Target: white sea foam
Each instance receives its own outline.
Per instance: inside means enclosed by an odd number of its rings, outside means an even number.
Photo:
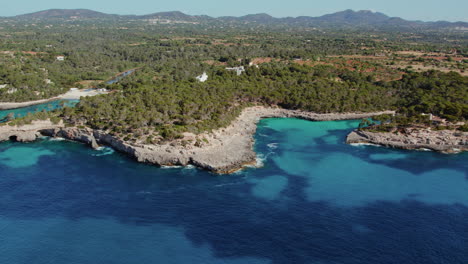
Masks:
[[[243,168],[239,169],[236,171],[230,174],[233,175],[239,175],[243,173],[245,167],[246,168],[250,168],[248,167],[252,168],[256,166],[251,165],[247,165]]]
[[[416,150],[418,150],[419,151],[430,152],[433,150],[425,148],[420,148]]]
[[[183,166],[161,166],[161,169],[179,169],[183,168]]]
[[[193,165],[188,165],[186,166],[182,169],[187,170],[195,169],[197,168]]]
[[[263,167],[265,162],[267,159],[268,155],[258,154],[256,157],[256,161],[255,165],[248,165],[245,167],[255,168],[259,168]]]
[[[256,159],[256,163],[253,165],[247,165],[244,167],[255,168],[259,168],[264,167],[264,165],[266,161],[270,155],[275,154],[275,152],[271,151],[266,154],[267,155],[263,154],[257,154]],[[272,143],[268,145],[270,145],[273,144],[273,148],[277,148],[277,144],[279,143]]]
[[[267,145],[269,148],[273,150],[278,148],[278,143],[271,143]]]
[[[49,139],[51,141],[65,141],[65,139],[60,137],[54,137]]]
[[[91,155],[93,156],[97,156],[95,157],[110,155],[114,153],[115,151],[115,150],[109,147],[101,147],[97,148],[97,151],[101,153],[93,154]]]
[[[381,147],[381,145],[370,143],[352,143],[349,145],[354,146],[368,146]]]

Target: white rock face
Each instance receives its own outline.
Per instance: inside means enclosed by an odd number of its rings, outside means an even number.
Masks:
[[[31,124],[22,126],[10,126],[8,125],[0,126],[0,141],[4,141],[14,139],[20,142],[28,142],[36,140],[40,135],[41,131],[58,129],[64,126],[62,122],[57,124],[53,124],[49,119],[44,121],[33,121]]]
[[[36,121],[32,124],[20,127],[0,126],[0,141],[12,139],[28,141],[34,140],[40,135],[64,138],[85,143],[95,148],[100,144],[110,146],[116,150],[128,154],[140,162],[150,163],[161,166],[182,166],[193,165],[217,173],[231,173],[242,168],[247,165],[256,165],[256,154],[253,149],[254,139],[258,121],[263,118],[276,117],[292,117],[315,121],[358,119],[384,114],[392,114],[392,111],[368,113],[323,114],[319,114],[295,110],[288,110],[279,108],[249,107],[244,110],[235,121],[225,128],[221,128],[210,133],[205,133],[197,136],[193,135],[186,135],[200,140],[183,145],[176,141],[150,145],[127,142],[109,134],[105,131],[95,130],[88,128],[65,127],[62,123],[56,125],[48,121]]]
[[[446,153],[456,153],[464,151],[468,151],[468,132],[464,132],[448,130],[434,131],[427,129],[415,129],[410,132],[405,134],[399,133],[374,132],[364,131],[354,131],[349,134],[347,138],[347,144],[364,143],[369,143],[389,147],[405,149],[426,149]]]

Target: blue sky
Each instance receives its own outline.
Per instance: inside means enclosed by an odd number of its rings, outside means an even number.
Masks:
[[[268,13],[276,17],[295,16],[305,15],[310,16],[317,16],[347,9],[360,10],[371,10],[381,12],[391,16],[397,16],[411,20],[436,21],[434,20],[464,21],[468,22],[468,0],[462,0],[281,0],[164,0],[129,0],[125,1],[117,0],[15,0],[11,1],[3,1],[0,11],[0,16],[9,16],[54,8],[85,8],[107,13],[124,14],[145,14],[163,11],[171,11],[176,10],[195,15],[206,14],[212,16],[219,16],[232,15],[237,16],[255,13]]]

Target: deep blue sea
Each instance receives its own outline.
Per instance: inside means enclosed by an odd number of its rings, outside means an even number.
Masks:
[[[444,155],[431,152],[403,151],[370,146],[351,146],[344,144],[345,135],[358,125],[358,121],[312,122],[295,119],[266,119],[260,122],[256,138],[256,148],[264,164],[262,168],[250,168],[232,175],[215,175],[193,168],[159,168],[138,163],[107,148],[97,151],[77,143],[47,139],[27,144],[9,142],[0,144],[0,263],[48,264],[53,263],[120,263],[124,264],[149,263],[204,263],[255,264],[259,263],[356,264],[416,263],[421,264],[468,264],[468,154]]]

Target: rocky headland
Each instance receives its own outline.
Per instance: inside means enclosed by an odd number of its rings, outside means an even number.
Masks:
[[[413,129],[408,129],[405,133],[397,132],[372,132],[363,130],[351,132],[347,137],[347,144],[373,144],[395,148],[415,150],[430,150],[445,153],[457,153],[465,151],[468,151],[468,133],[459,131],[449,130],[432,130],[428,128],[424,129],[418,128]]]
[[[323,121],[359,119],[384,114],[393,114],[393,111],[363,113],[319,114],[301,111],[262,107],[258,106],[244,109],[237,119],[228,126],[211,132],[198,135],[186,133],[184,139],[160,144],[144,144],[127,142],[122,139],[112,135],[105,131],[76,127],[66,127],[62,122],[55,124],[48,120],[44,121],[35,121],[28,125],[18,127],[6,125],[0,126],[0,141],[11,140],[26,142],[33,141],[42,136],[59,137],[88,144],[94,148],[104,145],[109,146],[134,158],[138,161],[163,166],[182,166],[193,165],[217,173],[231,173],[240,169],[247,165],[256,164],[256,154],[253,149],[254,143],[254,135],[256,131],[258,121],[263,118],[299,118],[312,121]],[[183,140],[187,144],[180,144]]]

